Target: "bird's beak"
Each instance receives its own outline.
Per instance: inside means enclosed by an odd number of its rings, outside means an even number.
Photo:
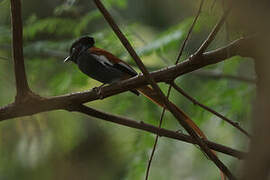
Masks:
[[[64,59],[64,63],[68,61],[71,61],[71,57],[69,56],[68,56]]]

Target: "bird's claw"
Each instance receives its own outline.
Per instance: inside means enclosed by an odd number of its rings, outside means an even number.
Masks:
[[[96,95],[100,98],[98,99],[103,99],[104,97],[102,90],[102,87],[106,84],[104,84],[98,87],[94,87],[93,90],[98,94]]]

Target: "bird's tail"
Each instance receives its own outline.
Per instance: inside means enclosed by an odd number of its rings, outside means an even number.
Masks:
[[[166,109],[167,109],[166,105],[163,102],[159,96],[151,87],[147,86],[144,86],[137,88],[138,91],[153,102],[162,107]],[[174,104],[171,102],[170,101],[170,105],[177,109],[180,114],[185,118],[185,120],[189,125],[197,134],[199,136],[202,138],[207,139],[206,135],[202,132],[202,131],[189,117],[186,113],[185,113],[179,108]],[[220,171],[221,173],[221,178],[222,180],[226,180],[226,176],[224,175],[222,171]],[[216,155],[216,152],[212,150],[211,151]]]
[[[138,90],[138,91],[153,102],[162,107],[166,109],[168,109],[167,108],[155,91],[150,87],[148,86],[144,86],[136,89]],[[174,104],[170,102],[170,103],[174,108],[178,110],[185,119],[185,120],[199,136],[206,139],[206,137],[205,135],[195,123],[180,109]]]

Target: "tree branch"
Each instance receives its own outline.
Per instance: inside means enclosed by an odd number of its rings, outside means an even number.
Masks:
[[[11,10],[12,24],[13,44],[13,49],[14,69],[16,81],[16,90],[17,88],[16,102],[20,101],[24,101],[23,100],[30,91],[27,81],[24,64],[23,49],[22,25],[21,8],[21,1],[19,0],[11,0]]]
[[[171,80],[182,75],[193,71],[201,68],[205,66],[213,64],[224,61],[227,57],[227,50],[230,49],[230,56],[238,55],[247,56],[253,57],[253,54],[248,54],[250,48],[253,48],[253,38],[242,38],[237,40],[225,47],[212,51],[204,53],[199,61],[193,58],[184,61],[176,65],[172,66],[149,73],[154,78],[156,82],[171,82]],[[0,121],[12,118],[25,116],[47,111],[62,109],[68,105],[75,103],[80,104],[100,99],[100,97],[95,90],[81,92],[46,98],[39,97],[34,95],[28,102],[22,103],[11,104],[0,108]],[[102,92],[103,98],[109,97],[122,92],[142,86],[147,84],[144,76],[140,75],[139,76],[131,78],[127,80],[119,82],[119,83],[103,87]]]
[[[73,105],[66,107],[66,110],[79,112],[90,116],[110,122],[137,129],[145,131],[169,138],[178,140],[193,144],[197,144],[195,140],[190,136],[177,132],[169,130],[163,128],[159,128],[149,124],[145,123],[142,121],[138,122],[125,117],[114,115],[91,108],[84,105]],[[202,140],[212,149],[234,157],[239,159],[243,159],[246,155],[246,153],[215,143],[207,140]]]

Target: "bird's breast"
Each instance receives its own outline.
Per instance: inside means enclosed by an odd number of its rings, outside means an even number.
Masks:
[[[88,53],[84,53],[86,54],[83,54],[78,58],[77,63],[79,68],[83,73],[96,80],[103,83],[111,83],[119,81],[125,76],[125,73],[113,67],[113,64],[104,56],[100,55],[96,55]]]

